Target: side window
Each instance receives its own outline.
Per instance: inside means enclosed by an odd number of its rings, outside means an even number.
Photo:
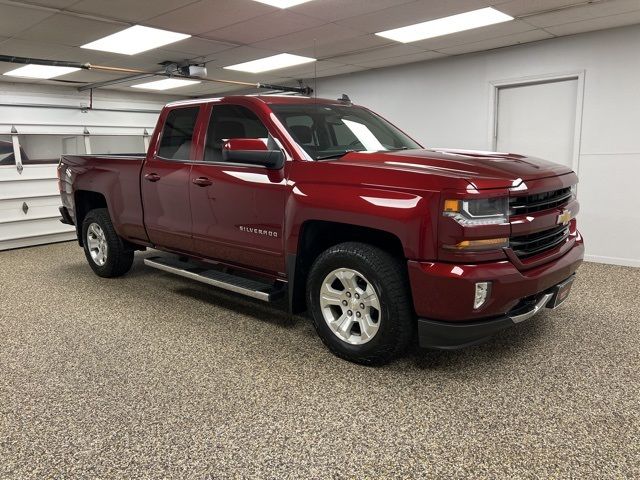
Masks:
[[[190,107],[186,108],[179,108],[171,110],[168,115],[163,129],[160,147],[158,151],[158,156],[166,159],[179,160],[189,160],[196,120],[199,112],[199,107]]]
[[[222,161],[222,146],[226,140],[238,138],[263,139],[267,139],[269,134],[267,129],[259,119],[252,111],[245,107],[237,105],[215,105],[212,109],[211,117],[207,133],[204,157],[204,161],[217,162]]]

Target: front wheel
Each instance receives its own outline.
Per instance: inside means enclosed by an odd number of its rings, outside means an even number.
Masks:
[[[317,333],[332,352],[349,361],[370,365],[386,363],[404,351],[407,347],[414,332],[414,317],[409,294],[409,288],[402,262],[381,249],[362,243],[348,242],[331,247],[320,255],[313,264],[307,281],[307,301]]]
[[[82,226],[83,240],[85,255],[90,266],[98,276],[109,278],[123,275],[129,271],[133,263],[134,253],[116,233],[106,208],[90,210],[85,217]]]

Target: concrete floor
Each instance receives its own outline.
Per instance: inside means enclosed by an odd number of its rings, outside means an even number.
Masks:
[[[93,276],[78,245],[68,243],[0,253],[0,479],[55,478],[319,478],[640,478],[640,269],[584,264],[569,300],[555,312],[543,314],[504,333],[488,344],[456,352],[415,352],[387,367],[375,369],[349,364],[329,354],[305,319],[290,320],[284,311],[143,267],[140,253],[129,276],[111,281]]]

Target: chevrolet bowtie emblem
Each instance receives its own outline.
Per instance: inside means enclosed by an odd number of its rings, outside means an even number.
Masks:
[[[569,210],[563,210],[563,212],[557,216],[557,224],[560,224],[567,225],[571,219],[571,211]]]

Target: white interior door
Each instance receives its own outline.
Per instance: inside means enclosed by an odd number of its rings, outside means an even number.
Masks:
[[[508,86],[498,88],[497,105],[496,146],[498,151],[522,154],[541,158],[573,167],[574,147],[578,84],[578,78],[542,83]]]

